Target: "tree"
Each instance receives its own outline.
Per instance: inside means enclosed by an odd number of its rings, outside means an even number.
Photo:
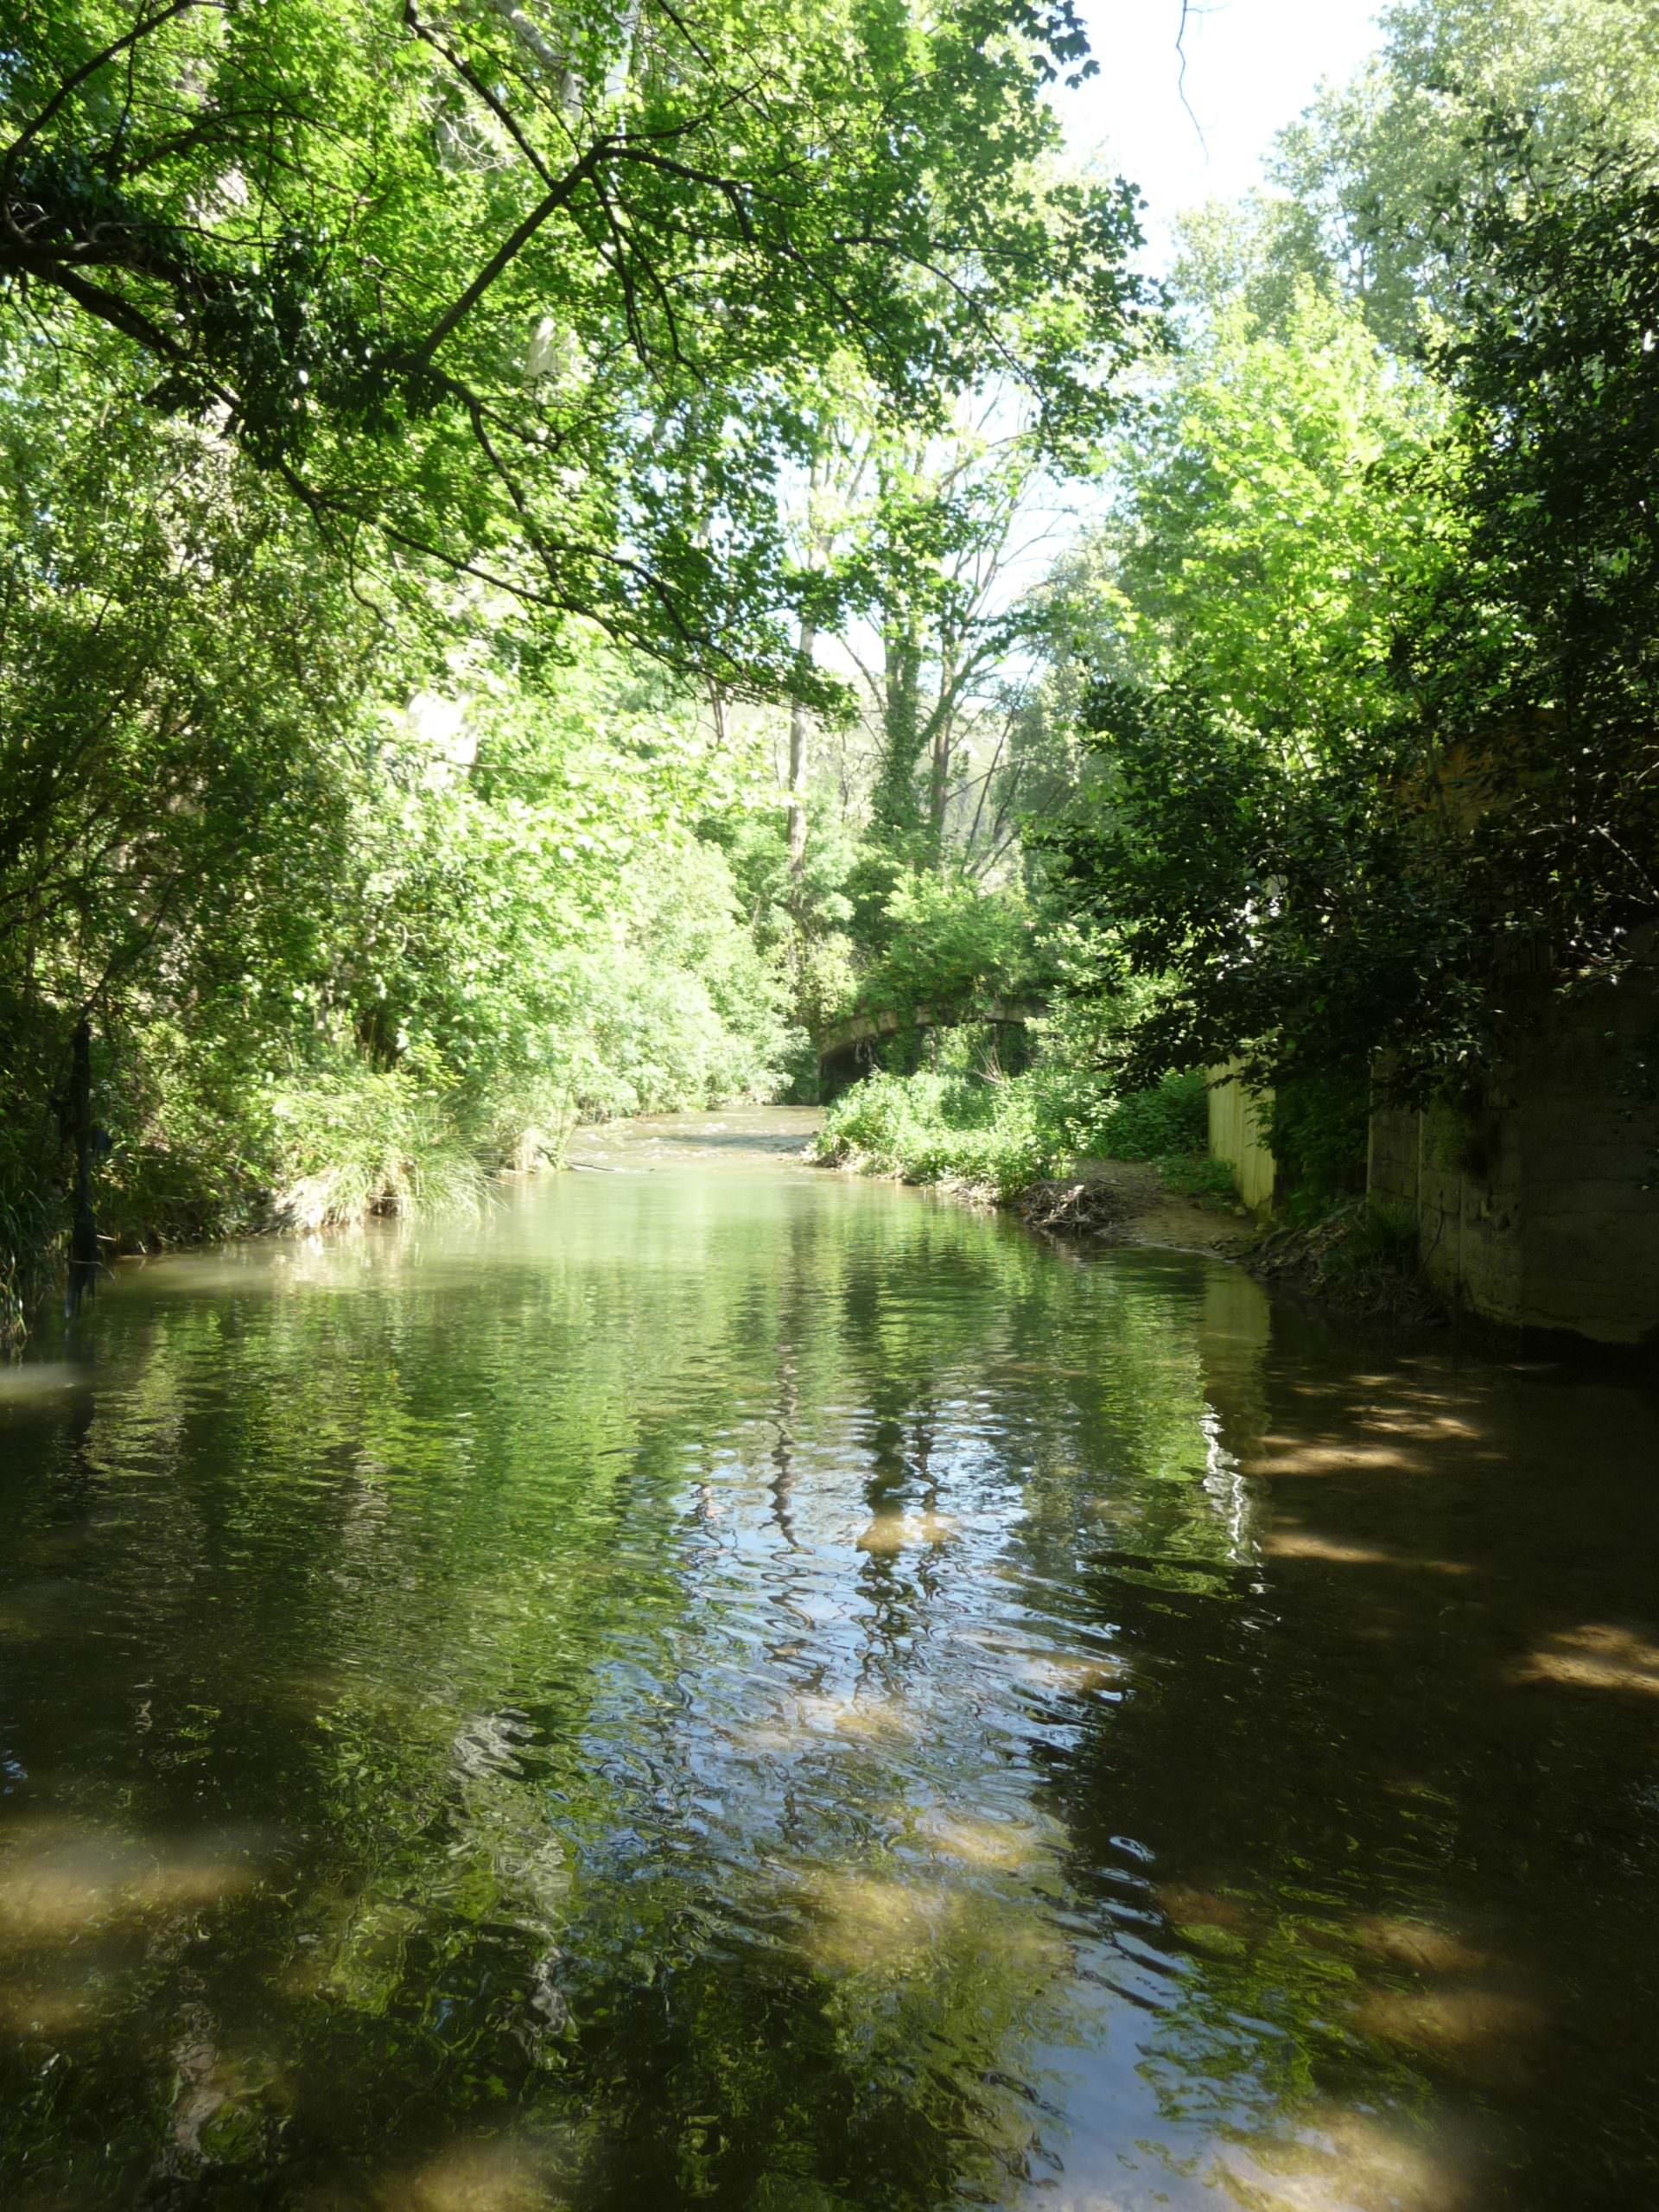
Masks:
[[[1494,959],[1522,952],[1566,986],[1627,973],[1641,933],[1659,912],[1659,547],[1654,521],[1659,498],[1659,185],[1647,154],[1611,148],[1585,156],[1541,156],[1529,129],[1497,124],[1487,136],[1494,186],[1468,196],[1460,213],[1452,324],[1433,359],[1459,402],[1451,451],[1454,496],[1466,524],[1468,558],[1448,570],[1424,617],[1402,638],[1404,678],[1440,743],[1446,775],[1469,823],[1470,899],[1495,932]]]
[[[1001,810],[987,804],[999,776],[1007,782],[1013,734],[1042,620],[1027,570],[1052,527],[1042,503],[1051,488],[1039,428],[1012,409],[1007,391],[994,391],[962,413],[948,435],[885,451],[879,456],[879,492],[870,519],[871,556],[877,567],[881,615],[879,664],[861,663],[877,759],[871,810],[875,826],[904,856],[942,871],[957,865]],[[1001,858],[1007,840],[994,837],[978,856],[982,867]]]
[[[107,397],[99,377],[66,374],[51,357],[12,348],[3,364],[11,403],[0,419],[0,917],[8,949],[0,975],[33,1006],[55,1005],[67,1022],[168,970],[185,995],[274,959],[303,969],[322,937],[353,786],[372,735],[369,681],[412,677],[422,659],[415,639],[390,638],[351,597],[345,575],[242,474],[219,444],[188,426],[160,423],[133,399]]]
[[[477,1185],[479,1169],[556,1150],[570,1112],[698,1103],[770,1090],[791,1048],[775,964],[747,929],[726,860],[694,825],[744,808],[755,771],[740,740],[718,741],[695,690],[653,663],[626,664],[586,626],[571,624],[551,664],[524,627],[499,619],[486,631],[429,600],[396,621],[353,593],[353,575],[276,490],[219,435],[111,389],[102,359],[17,344],[0,357],[0,1340],[23,1325],[65,1225],[64,1185],[76,1187],[77,1282],[100,1236],[149,1242],[300,1219],[311,1224]]]
[[[1135,232],[1128,188],[1050,184],[1042,172],[1058,136],[1044,85],[1091,66],[1069,0],[959,0],[923,20],[897,8],[823,8],[586,4],[553,16],[493,0],[429,11],[423,1],[183,0],[15,0],[0,13],[9,142],[0,155],[0,261],[11,308],[60,344],[94,327],[120,336],[156,406],[215,422],[304,507],[333,545],[385,576],[437,568],[601,623],[613,634],[727,683],[812,682],[779,618],[795,585],[776,506],[779,474],[804,458],[803,401],[821,362],[849,351],[893,420],[928,423],[992,367],[1027,391],[1055,442],[1095,422],[1137,296],[1123,258]]]
[[[1249,1077],[1269,1084],[1377,1063],[1393,1090],[1420,1097],[1471,1084],[1526,1028],[1540,987],[1572,991],[1627,973],[1659,911],[1659,758],[1654,725],[1659,570],[1652,527],[1659,432],[1659,194],[1644,156],[1550,159],[1522,124],[1493,131],[1449,238],[1440,282],[1449,326],[1432,363],[1450,407],[1443,430],[1397,381],[1374,380],[1371,404],[1395,415],[1394,448],[1338,427],[1305,374],[1278,383],[1312,418],[1293,442],[1326,461],[1285,504],[1259,451],[1262,397],[1178,441],[1128,514],[1118,575],[1129,614],[1090,704],[1098,773],[1058,840],[1074,900],[1126,967],[1158,985],[1123,1048],[1135,1073],[1242,1057]],[[1212,430],[1226,449],[1220,472],[1192,461]]]
[[[1122,1084],[1154,1084],[1164,1072],[1239,1058],[1262,1082],[1346,1069],[1410,1019],[1422,945],[1408,931],[1344,928],[1380,877],[1403,882],[1397,821],[1376,802],[1390,779],[1410,773],[1415,744],[1392,665],[1402,610],[1430,591],[1459,543],[1439,478],[1425,466],[1446,407],[1436,393],[1393,365],[1355,308],[1300,276],[1266,326],[1243,296],[1216,304],[1120,454],[1114,512],[1089,543],[1066,591],[1095,680],[1078,704],[1090,758],[1072,804],[1041,839],[1058,856],[1065,897],[1090,942],[1083,995],[1122,1000],[1122,1015],[1092,1022]]]
[[[1659,152],[1659,8],[1655,0],[1597,0],[1596,6],[1560,6],[1552,0],[1397,0],[1382,11],[1381,49],[1348,86],[1322,93],[1300,122],[1282,134],[1270,172],[1294,212],[1270,211],[1274,261],[1338,276],[1385,343],[1408,351],[1438,315],[1456,315],[1459,257],[1456,222],[1445,219],[1478,183],[1491,148],[1485,127],[1494,115],[1523,119],[1535,151],[1569,159],[1618,142]]]
[[[1414,570],[1433,571],[1447,556],[1438,486],[1413,474],[1446,410],[1436,390],[1392,364],[1355,309],[1300,278],[1274,327],[1264,327],[1245,299],[1227,302],[1142,410],[1116,456],[1114,514],[1090,541],[1081,579],[1071,586],[1075,612],[1104,668],[1143,683],[1190,685],[1222,709],[1277,735],[1288,753],[1319,753],[1394,713],[1388,662],[1402,585]]]

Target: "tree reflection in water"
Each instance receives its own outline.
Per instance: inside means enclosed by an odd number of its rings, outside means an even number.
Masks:
[[[65,1365],[2,1397],[0,1993],[7,2204],[518,2209],[1084,2207],[1627,2207],[1649,2170],[1659,1807],[1644,1761],[1656,1671],[1653,1409],[1634,1386],[1341,1344],[1217,1263],[1175,1254],[1053,1252],[998,1220],[767,1161],[694,1173],[668,1155],[655,1173],[575,1178],[509,1198],[485,1237],[385,1234],[164,1263],[101,1302]]]

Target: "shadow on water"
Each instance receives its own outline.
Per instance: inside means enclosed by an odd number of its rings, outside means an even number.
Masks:
[[[766,1157],[800,1117],[611,1133],[605,1173],[514,1192],[478,1230],[238,1248],[136,1272],[0,1395],[0,2175],[8,2207],[315,2208],[317,2212],[607,2212],[699,2205],[778,2212],[1238,2206],[1262,2212],[1461,2212],[1640,2203],[1659,2159],[1650,2087],[1659,2005],[1656,1425],[1651,1399],[1605,1378],[1344,1348],[1224,1265],[1180,1254],[1057,1254],[1001,1221]]]

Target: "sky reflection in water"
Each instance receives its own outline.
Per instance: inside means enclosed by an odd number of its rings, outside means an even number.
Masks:
[[[238,1249],[135,1272],[0,1395],[0,2169],[6,2206],[607,2212],[697,2205],[787,2212],[1244,2207],[1312,2212],[1634,2206],[1655,2183],[1659,1853],[1659,1482],[1652,1398],[1618,1381],[1344,1345],[1221,1263],[1168,1253],[1065,1254],[944,1202],[804,1170],[777,1150],[798,1128],[776,1114],[643,1129],[598,1143],[592,1172],[507,1194],[484,1233],[461,1230]]]

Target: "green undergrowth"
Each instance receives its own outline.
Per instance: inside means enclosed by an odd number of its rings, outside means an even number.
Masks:
[[[1209,1155],[1207,1088],[1202,1071],[1166,1075],[1155,1086],[1110,1100],[1086,1129],[1084,1150],[1103,1159],[1147,1161],[1156,1166],[1166,1187],[1175,1194],[1215,1204],[1232,1204],[1237,1196],[1228,1163]]]
[[[1091,1101],[1080,1110],[1075,1082],[1046,1065],[1012,1077],[973,1063],[971,1045],[955,1044],[957,1063],[904,1077],[876,1072],[830,1106],[812,1151],[818,1161],[915,1183],[952,1185],[1001,1201],[1058,1173],[1078,1156],[1152,1162],[1171,1188],[1185,1195],[1225,1200],[1234,1196],[1230,1175],[1225,1166],[1204,1155],[1207,1119],[1203,1075],[1171,1076],[1143,1092]]]
[[[0,1116],[0,1352],[23,1340],[29,1316],[48,1295],[57,1265],[57,1248],[64,1210],[53,1192],[43,1185],[35,1169],[35,1150],[27,1125],[14,1117]]]
[[[338,1228],[379,1213],[431,1217],[480,1211],[493,1176],[559,1162],[575,1118],[569,1091],[546,1081],[474,1092],[435,1082],[420,1067],[376,1070],[342,1056],[336,1064],[277,1076],[238,1075],[210,1059],[193,1061],[182,1040],[175,1063],[158,1039],[147,1080],[113,1102],[109,1150],[96,1175],[99,1225],[111,1252],[156,1249],[230,1235]]]
[[[1109,1100],[1092,1118],[1084,1148],[1103,1158],[1175,1162],[1203,1154],[1208,1139],[1206,1084],[1201,1071],[1185,1074],[1166,1076],[1157,1086]]]
[[[601,1096],[582,1071],[467,1085],[418,1060],[378,1070],[349,1052],[277,1074],[197,1048],[188,1038],[156,1024],[129,1057],[124,1082],[96,1086],[100,1131],[93,1194],[100,1248],[106,1259],[238,1236],[340,1230],[378,1215],[424,1219],[481,1214],[498,1177],[561,1166],[578,1120],[632,1108],[710,1103],[706,1090],[659,1070],[635,1071],[632,1083],[611,1072]],[[15,1350],[29,1338],[34,1317],[60,1282],[69,1214],[70,1165],[53,1115],[0,1119],[0,1350]]]
[[[1231,1167],[1223,1160],[1205,1154],[1160,1155],[1154,1160],[1166,1186],[1175,1194],[1216,1205],[1236,1206],[1238,1195]]]
[[[1001,1200],[1055,1172],[1065,1155],[1057,1132],[1044,1124],[1039,1089],[1030,1076],[996,1077],[964,1071],[925,1071],[906,1077],[876,1072],[830,1106],[812,1148],[818,1161],[916,1183],[944,1183],[966,1187]]]

